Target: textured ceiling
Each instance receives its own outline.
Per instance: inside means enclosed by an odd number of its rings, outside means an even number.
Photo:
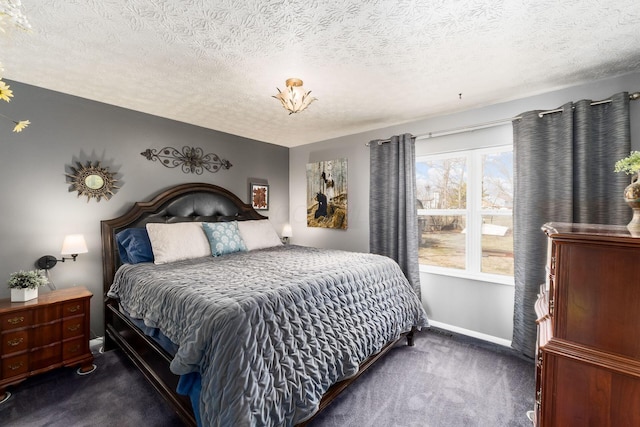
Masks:
[[[5,78],[275,144],[294,146],[532,95],[588,81],[640,70],[640,0],[456,0],[323,0],[73,0],[22,0],[22,9],[33,27],[30,33],[15,31],[0,35],[0,61],[5,67]],[[318,99],[306,111],[290,116],[272,96],[288,77],[300,77]]]

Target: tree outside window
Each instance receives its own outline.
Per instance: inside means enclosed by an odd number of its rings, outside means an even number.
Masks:
[[[473,150],[420,157],[416,160],[417,199],[420,234],[419,257],[421,265],[440,270],[462,271],[473,274],[513,276],[513,222],[512,218],[513,196],[513,159],[511,146]]]

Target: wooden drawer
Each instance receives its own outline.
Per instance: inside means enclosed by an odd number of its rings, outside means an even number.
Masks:
[[[4,379],[13,377],[18,376],[24,374],[28,372],[29,364],[28,362],[29,360],[27,352],[19,355],[8,357],[2,360],[2,378]]]
[[[33,325],[48,323],[56,320],[60,318],[62,309],[61,304],[54,304],[34,310],[34,318]]]
[[[580,354],[580,350],[569,356],[561,354],[553,348],[551,353],[545,353],[545,363],[543,369],[543,387],[549,389],[541,395],[542,402],[541,407],[542,415],[541,426],[601,426],[616,427],[640,425],[640,413],[637,409],[637,405],[640,400],[640,374],[628,371],[637,370],[637,362],[632,359],[624,358],[608,361],[600,359],[605,366],[591,363],[591,356],[599,353],[594,350],[588,350]]]
[[[84,328],[85,316],[77,316],[73,317],[64,319],[63,324],[62,332],[64,340],[75,337],[82,336],[84,332]]]
[[[0,316],[0,331],[4,331],[26,327],[32,325],[33,321],[33,311],[29,310],[23,310],[19,311],[16,311]]]
[[[63,357],[65,360],[74,358],[80,356],[84,355],[87,351],[88,343],[88,339],[81,337],[63,343]]]
[[[569,341],[615,354],[640,360],[640,341],[637,337],[640,331],[640,289],[637,285],[640,275],[639,250],[631,246],[606,246],[580,242],[558,245],[562,251],[558,260],[558,268],[563,268],[556,276],[556,295],[554,321],[554,336]]]
[[[61,332],[60,327],[61,323],[60,321],[56,321],[44,325],[40,325],[32,331],[33,335],[33,341],[32,348],[43,347],[59,341],[61,340]]]
[[[23,329],[14,331],[2,334],[2,345],[1,347],[3,355],[6,355],[26,350],[28,348],[29,340],[29,333],[28,329]]]
[[[62,361],[62,346],[60,342],[44,347],[39,348],[31,352],[30,359],[30,366],[32,371],[34,371],[46,368],[52,365],[57,365],[59,366]]]
[[[80,314],[84,314],[84,306],[83,301],[74,301],[68,302],[63,305],[63,309],[62,316],[65,317],[78,315]]]

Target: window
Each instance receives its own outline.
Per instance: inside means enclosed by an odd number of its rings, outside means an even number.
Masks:
[[[482,280],[511,283],[514,271],[513,256],[513,153],[511,145],[418,157],[416,161],[418,216],[420,231],[419,258],[422,270],[447,274],[476,277]]]

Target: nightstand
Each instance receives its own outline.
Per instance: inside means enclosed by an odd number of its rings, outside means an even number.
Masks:
[[[93,294],[83,287],[74,287],[41,294],[38,298],[24,302],[12,302],[8,299],[0,299],[0,402],[5,401],[11,394],[5,390],[7,386],[16,384],[31,376],[61,367],[80,366],[78,373],[89,373],[94,369],[93,356],[89,348],[90,332],[90,299]]]

